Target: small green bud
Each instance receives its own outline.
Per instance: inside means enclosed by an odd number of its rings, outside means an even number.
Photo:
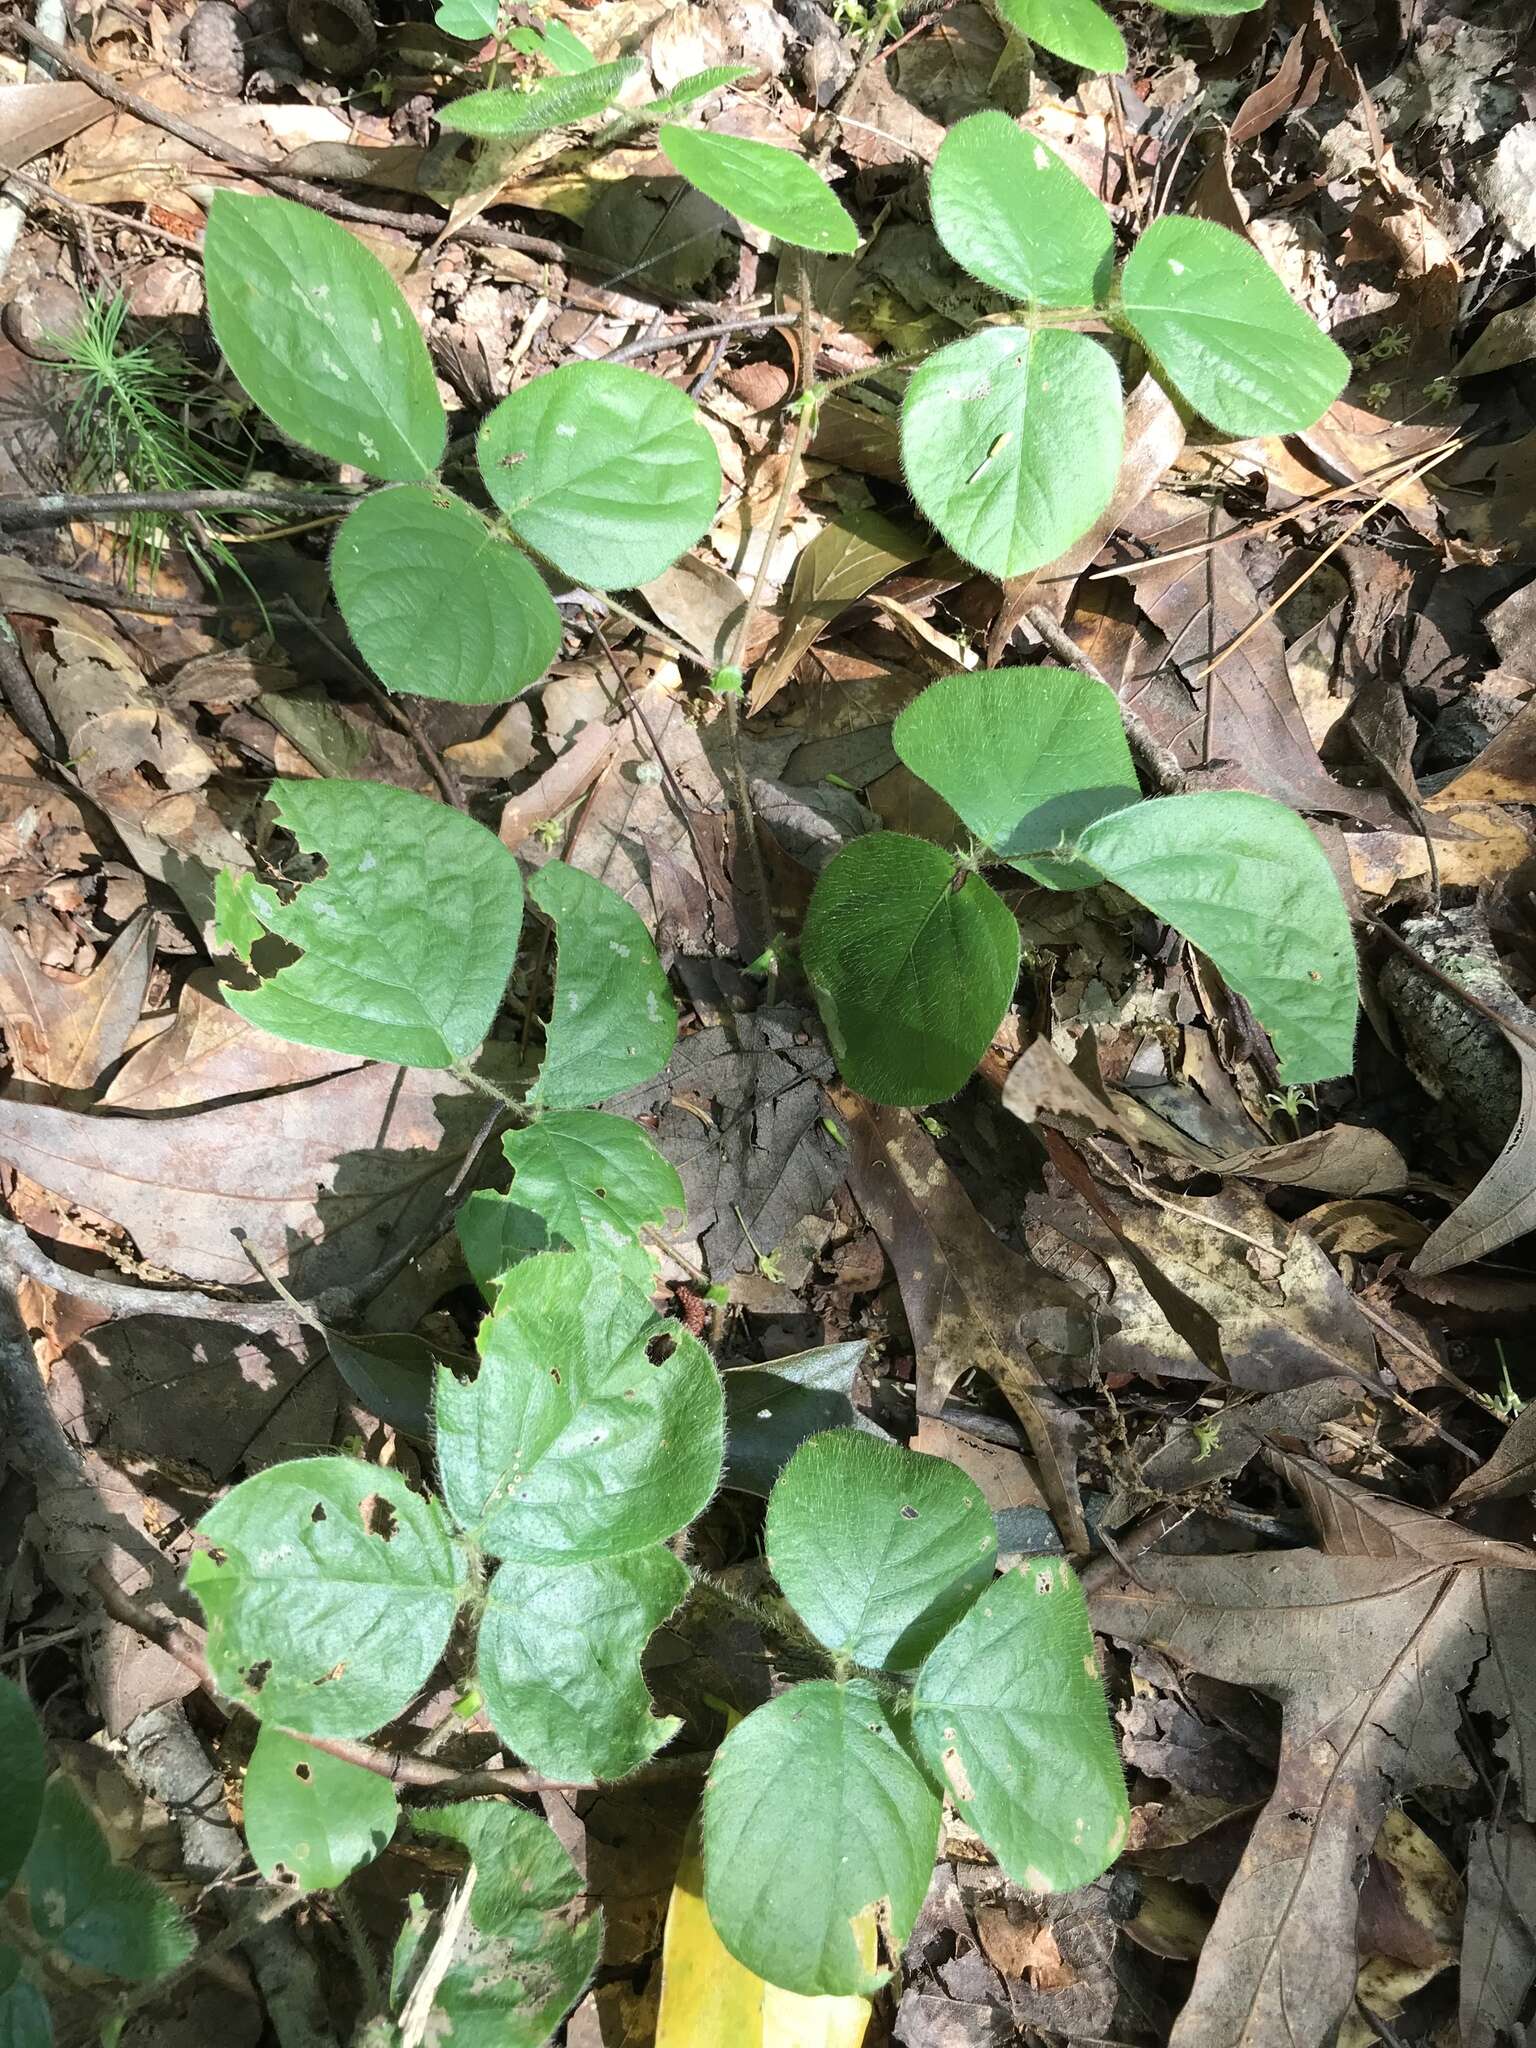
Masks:
[[[743,691],[744,678],[742,669],[733,663],[717,668],[711,680],[711,687],[718,695],[741,695]]]

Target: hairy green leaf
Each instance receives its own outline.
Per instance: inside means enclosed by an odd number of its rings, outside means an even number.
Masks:
[[[1305,1084],[1347,1073],[1353,1065],[1358,996],[1357,967],[1349,914],[1330,864],[1314,834],[1298,815],[1271,798],[1246,792],[1202,792],[1152,801],[1102,818],[1081,834],[1080,857],[1203,951],[1271,1033],[1286,1082]]]
[[[430,1394],[442,1351],[414,1333],[370,1333],[359,1337],[326,1330],[326,1346],[346,1386],[370,1412],[397,1429],[425,1442],[429,1432]]]
[[[468,1852],[478,1877],[470,1904],[470,1919],[481,1932],[510,1938],[525,1930],[530,1919],[562,1908],[582,1893],[584,1883],[571,1858],[547,1824],[532,1813],[499,1800],[479,1800],[411,1811],[413,1830],[457,1842]]]
[[[340,1456],[323,1456],[270,1467],[237,1485],[203,1520],[198,1531],[209,1547],[194,1552],[185,1579],[208,1620],[208,1658],[222,1691],[258,1716],[307,1734],[363,1736],[389,1721],[408,1704],[442,1654],[460,1599],[460,1572],[452,1543],[437,1504],[413,1493],[399,1474]]]
[[[502,1147],[515,1172],[513,1200],[542,1218],[555,1237],[603,1262],[613,1263],[648,1293],[655,1267],[634,1237],[643,1226],[661,1224],[669,1209],[683,1209],[685,1200],[681,1177],[641,1128],[627,1119],[597,1111],[549,1112],[527,1128],[505,1134]]]
[[[468,1058],[483,1042],[500,1005],[516,954],[522,919],[522,883],[516,860],[493,834],[461,811],[379,782],[275,781],[269,798],[303,850],[323,855],[327,870],[284,904],[265,884],[249,888],[246,899],[268,929],[302,951],[301,958],[252,990],[223,989],[230,1006],[263,1029],[290,1040],[402,1065],[439,1069]]]
[[[440,0],[434,15],[435,25],[445,34],[460,40],[480,42],[494,34],[499,16],[498,0]]]
[[[1033,873],[1021,855],[1048,851],[1062,839],[1073,840],[1093,819],[1138,801],[1140,793],[1116,698],[1108,686],[1073,672],[1051,667],[1022,667],[945,676],[932,684],[899,714],[892,731],[893,746],[908,767],[939,794],[987,848]],[[1088,886],[1096,878],[1091,870],[1057,864],[1055,886]]]
[[[726,1487],[766,1497],[795,1451],[809,1436],[855,1423],[851,1383],[868,1347],[864,1339],[814,1348],[758,1366],[729,1367],[722,1372],[726,1406]]]
[[[250,397],[286,434],[310,449],[384,479],[407,482],[430,474],[443,458],[447,426],[427,348],[409,306],[383,264],[340,224],[307,207],[279,198],[218,191],[212,197],[203,252],[209,316],[219,348]]]
[[[26,1860],[42,1810],[46,1772],[46,1754],[41,1728],[26,1694],[10,1679],[0,1674],[0,1780],[5,1786],[5,1799],[0,1805],[0,1897],[11,1887]]]
[[[1062,1892],[1089,1883],[1114,1861],[1125,1841],[1129,1816],[1123,1774],[1110,1725],[1082,1589],[1065,1561],[1035,1558],[1004,1575],[934,1649],[917,1676],[912,1726],[919,1748],[944,1780],[959,1811],[982,1836],[1010,1878],[1030,1892]]]
[[[1167,216],[1151,225],[1128,259],[1120,279],[1121,312],[1180,398],[1226,435],[1247,437],[1297,431],[1311,426],[1342,392],[1350,376],[1349,358],[1294,301],[1263,257],[1236,234],[1212,222]]]
[[[52,2048],[54,2033],[47,2003],[39,1989],[21,1970],[21,1958],[16,1950],[0,1942],[0,2048]]]
[[[544,1059],[527,1101],[556,1109],[595,1103],[652,1078],[666,1067],[677,1038],[677,1012],[649,932],[634,909],[605,884],[560,861],[551,861],[538,871],[528,887],[535,902],[555,924],[558,957]]]
[[[1006,114],[988,110],[965,118],[949,131],[939,149],[931,175],[930,201],[935,231],[952,257],[976,278],[1013,298],[1054,307],[1084,307],[1102,300],[1112,275],[1115,249],[1114,227],[1105,206],[1044,142],[1023,132]]]
[[[984,1054],[1011,1000],[1019,969],[1019,928],[1006,906],[979,876],[965,873],[952,856],[926,841],[884,831],[855,839],[836,856],[818,880],[802,932],[802,958],[839,1064],[850,1085],[879,1103],[915,1105],[957,1093]]]
[[[1128,55],[1123,35],[1111,17],[1093,0],[996,0],[1001,18],[1033,43],[1068,62],[1096,72],[1117,73],[1127,69]],[[1242,0],[1242,6],[1263,4],[1263,0]]]
[[[45,1786],[41,1816],[23,1873],[33,1924],[39,1936],[74,1962],[106,1975],[133,1981],[152,1981],[187,1959],[196,1945],[194,1933],[170,1898],[155,1883],[131,1868],[114,1862],[106,1838],[72,1780],[57,1772]]]
[[[623,365],[581,361],[537,376],[516,390],[491,413],[479,436],[478,459],[487,488],[520,539],[575,581],[599,589],[638,586],[659,575],[700,537],[714,519],[720,491],[720,467],[714,444],[687,395],[662,379]]]
[[[273,1881],[285,1872],[297,1879],[300,1891],[337,1888],[349,1874],[381,1853],[392,1837],[398,1816],[395,1789],[388,1779],[308,1745],[273,1725],[260,1729],[243,1784],[244,1827],[252,1856],[264,1876]]]
[[[527,556],[494,535],[477,512],[436,484],[374,493],[360,503],[341,526],[331,557],[331,575],[339,608],[359,652],[384,683],[395,691],[469,704],[501,702],[512,697],[543,675],[559,648],[562,627],[552,596]]]
[[[662,149],[680,175],[718,205],[784,243],[822,253],[851,253],[858,247],[858,228],[811,163],[791,148],[710,131],[666,125],[659,134]]]
[[[902,405],[901,432],[903,466],[916,503],[956,552],[992,576],[1011,579],[1051,561],[1090,527],[1108,503],[1118,474],[1123,442],[1123,407],[1118,373],[1106,350],[1090,337],[1065,329],[987,328],[939,350],[913,373]]]
[[[688,1571],[670,1551],[658,1546],[621,1557],[568,1565],[504,1564],[492,1580],[478,1639],[478,1680],[492,1724],[505,1744],[534,1768],[555,1778],[615,1780],[647,1761],[682,1725],[677,1719],[655,1717],[639,1661],[652,1632],[683,1600],[690,1584]]]
[[[457,1212],[455,1222],[461,1248],[473,1279],[488,1303],[494,1304],[504,1274],[524,1257],[556,1247],[543,1218],[498,1191],[486,1189],[473,1192]]]
[[[446,131],[507,141],[526,141],[554,129],[589,118],[607,108],[639,68],[638,59],[625,58],[612,63],[595,65],[543,82],[524,92],[499,88],[473,93],[439,110],[439,125]]]
[[[659,1317],[642,1291],[602,1262],[564,1252],[536,1255],[511,1268],[479,1333],[480,1371],[471,1383],[440,1373],[436,1406],[437,1448],[444,1497],[458,1521],[494,1557],[540,1564],[573,1563],[625,1555],[666,1540],[703,1508],[719,1483],[723,1444],[723,1396],[709,1353],[679,1325]]]
[[[769,1499],[765,1539],[766,1559],[783,1593],[816,1636],[832,1651],[865,1665],[905,1672],[915,1667],[993,1578],[997,1551],[996,1525],[979,1489],[953,1463],[844,1427],[809,1439],[791,1458]]]
[[[940,1803],[901,1747],[877,1692],[866,1682],[814,1681],[792,1687],[748,1716],[727,1737],[712,1765],[703,1804],[705,1895],[709,1915],[724,1944],[739,1961],[774,1985],[808,1996],[870,1993],[886,1975],[863,1968],[850,1923],[866,1908],[886,1901],[885,1925],[897,1951],[906,1942],[929,1884],[937,1843]]]

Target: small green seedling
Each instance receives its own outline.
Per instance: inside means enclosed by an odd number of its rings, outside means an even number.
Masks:
[[[1045,887],[1066,891],[1110,883],[1197,945],[1272,1033],[1284,1076],[1298,1086],[1340,1074],[1352,1066],[1358,975],[1349,915],[1326,855],[1303,819],[1273,799],[1245,792],[1206,792],[1142,801],[1114,693],[1096,680],[1055,668],[1019,668],[942,677],[905,709],[892,731],[899,758],[948,803],[978,842],[980,853],[965,861],[926,841],[887,831],[855,839],[825,868],[813,895],[802,938],[802,958],[840,1065],[851,1085],[880,1103],[919,1105],[954,1094],[976,1068],[1010,1003],[1021,964],[1015,916],[973,865],[1011,866]]]
[[[113,2022],[119,1995],[111,1985],[151,1983],[180,1968],[194,1952],[194,1934],[171,1899],[152,1881],[114,1859],[106,1837],[74,1781],[62,1771],[49,1772],[44,1735],[26,1695],[10,1680],[0,1675],[0,1778],[6,1790],[0,1820],[0,1928],[0,2039],[11,2048],[48,2048],[54,2037],[49,2007],[55,1993],[98,2001],[98,2020],[105,2031]]]

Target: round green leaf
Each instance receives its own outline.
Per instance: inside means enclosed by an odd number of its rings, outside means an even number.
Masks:
[[[411,481],[432,473],[444,456],[446,421],[426,345],[405,298],[381,262],[341,225],[321,213],[281,198],[217,191],[211,203],[203,253],[209,316],[219,348],[249,396],[288,436],[321,454],[389,480]]]
[[[1127,69],[1128,55],[1124,39],[1117,25],[1094,0],[997,0],[999,14],[1011,27],[1038,46],[1068,62],[1096,72],[1117,73]],[[1243,6],[1263,4],[1263,0],[1242,0]]]
[[[1123,445],[1123,408],[1118,374],[1108,353],[1093,338],[1068,330],[1009,327],[985,329],[937,351],[913,373],[900,416],[902,455],[907,480],[919,507],[957,553],[993,577],[1012,578],[1052,561],[1087,530],[1108,504],[1117,478]]]
[[[853,253],[859,242],[855,223],[811,164],[791,148],[703,130],[664,124],[660,131],[660,146],[680,175],[707,197],[749,225],[769,233],[782,242],[821,253]]]
[[[636,911],[607,885],[560,861],[551,861],[537,872],[528,886],[535,902],[555,924],[557,963],[543,1062],[527,1101],[557,1108],[595,1103],[652,1078],[666,1067],[677,1038],[677,1011],[650,935]]]
[[[1114,692],[1092,678],[1053,667],[1019,667],[942,676],[904,709],[895,722],[891,738],[900,759],[943,798],[984,845],[1005,859],[1051,850],[1061,839],[1073,840],[1093,819],[1137,801],[1140,792]]]
[[[556,1778],[618,1780],[645,1763],[682,1725],[676,1718],[655,1716],[639,1660],[653,1631],[679,1606],[690,1586],[689,1572],[670,1551],[660,1546],[617,1558],[550,1567],[523,1562],[502,1566],[491,1583],[478,1640],[478,1682],[492,1723],[504,1743],[534,1769]]]
[[[1023,131],[1004,113],[986,110],[961,121],[944,137],[931,173],[930,203],[935,230],[950,255],[973,276],[1015,299],[1056,307],[1084,307],[1102,300],[1112,275],[1115,245],[1113,224],[1104,205],[1045,143]]]
[[[931,1653],[917,1677],[912,1729],[920,1750],[947,1784],[957,1809],[982,1836],[1009,1877],[1032,1893],[1069,1891],[1090,1882],[1112,1863],[1125,1841],[1129,1815],[1123,1775],[1110,1725],[1081,1586],[1064,1561],[1028,1560],[996,1583]]]
[[[499,14],[498,0],[441,0],[434,13],[434,24],[445,34],[460,40],[480,42],[494,34]]]
[[[615,1265],[648,1293],[654,1280],[654,1267],[636,1237],[642,1226],[663,1223],[668,1210],[686,1206],[681,1177],[642,1128],[628,1119],[597,1111],[549,1112],[522,1130],[510,1132],[503,1138],[503,1149],[515,1172],[513,1201],[542,1218],[551,1234],[600,1263]]]
[[[196,1946],[196,1935],[169,1895],[147,1876],[114,1860],[104,1832],[73,1781],[58,1771],[46,1783],[41,1816],[23,1874],[33,1926],[46,1943],[72,1961],[100,1974],[138,1982],[152,1981],[186,1961]]]
[[[298,1880],[300,1891],[337,1888],[349,1874],[381,1853],[394,1833],[397,1817],[396,1791],[388,1779],[303,1742],[274,1726],[261,1728],[242,1785],[244,1826],[253,1859],[264,1876],[273,1881],[285,1872]]]
[[[47,1769],[45,1747],[40,1725],[27,1697],[12,1680],[0,1674],[0,1778],[7,1794],[0,1806],[0,1898],[12,1886],[25,1861],[41,1814]]]
[[[769,1497],[765,1546],[768,1564],[788,1601],[826,1647],[861,1664],[904,1672],[915,1667],[993,1578],[997,1548],[996,1527],[983,1495],[956,1465],[853,1429],[836,1429],[810,1439],[793,1455]]]
[[[867,1994],[879,1988],[886,1973],[863,1968],[850,1923],[865,1909],[885,1903],[882,1924],[898,1952],[912,1929],[932,1875],[941,1804],[903,1750],[875,1690],[866,1682],[815,1681],[792,1687],[742,1720],[717,1752],[705,1787],[702,1832],[706,1905],[720,1939],[737,1959],[767,1981],[806,1996]]]
[[[1349,1072],[1353,1065],[1358,1002],[1357,966],[1350,916],[1331,866],[1317,838],[1298,815],[1270,797],[1236,791],[1198,793],[1160,799],[1109,815],[1088,827],[1079,840],[1080,857],[1203,951],[1271,1033],[1285,1081],[1303,1085]]]
[[[439,124],[446,131],[507,140],[527,140],[556,128],[592,117],[613,103],[627,80],[639,69],[638,59],[627,58],[611,63],[592,66],[567,76],[546,80],[528,91],[493,89],[470,94],[439,111]]]
[[[363,500],[340,527],[331,558],[331,575],[339,608],[360,654],[391,690],[473,705],[505,701],[542,676],[558,651],[562,629],[559,614],[540,574],[523,553],[493,535],[482,518],[460,499],[436,484],[376,493]]]
[[[494,1309],[480,1326],[480,1372],[470,1383],[440,1372],[436,1406],[437,1446],[443,1493],[452,1513],[489,1554],[505,1559],[555,1565],[622,1556],[666,1540],[702,1509],[718,1485],[723,1455],[723,1394],[709,1353],[680,1325],[660,1318],[643,1292],[611,1268],[574,1253],[548,1253],[524,1259],[504,1277]]]
[[[598,589],[638,586],[659,575],[700,537],[714,519],[722,479],[714,445],[688,396],[664,380],[626,366],[584,361],[534,377],[493,410],[479,437],[478,458],[487,488],[520,539],[575,581]]]
[[[1121,312],[1170,384],[1191,408],[1228,436],[1243,437],[1298,431],[1312,425],[1342,392],[1350,376],[1349,358],[1292,299],[1280,279],[1258,252],[1230,230],[1206,221],[1167,216],[1151,225],[1126,262],[1120,282]]]
[[[244,900],[270,931],[301,950],[301,957],[252,990],[224,987],[228,1004],[254,1024],[282,1038],[396,1064],[432,1068],[449,1067],[476,1052],[491,1028],[514,963],[522,921],[522,881],[515,858],[485,826],[442,803],[380,783],[318,780],[273,782],[268,797],[304,851],[322,854],[326,871],[284,902],[265,884],[248,887]]]
[[[855,839],[829,864],[816,885],[802,934],[802,958],[840,1067],[851,1086],[878,1103],[916,1105],[945,1098],[962,1088],[989,1045],[1012,997],[1019,967],[1019,928],[1006,906],[978,876],[965,874],[953,857],[926,841],[884,831]]]
[[[208,1658],[221,1689],[260,1718],[306,1733],[342,1736],[367,1735],[399,1714],[426,1680],[445,1647],[460,1598],[459,1570],[450,1538],[437,1505],[414,1494],[397,1473],[336,1455],[273,1466],[236,1486],[198,1525],[208,1547],[194,1552],[186,1577],[208,1620]]]

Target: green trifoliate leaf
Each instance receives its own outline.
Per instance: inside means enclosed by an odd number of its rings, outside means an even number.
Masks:
[[[522,883],[516,860],[493,834],[465,814],[416,794],[374,782],[275,781],[269,797],[304,851],[322,854],[327,871],[284,903],[264,884],[246,890],[247,901],[268,929],[302,951],[302,957],[253,990],[224,989],[229,1006],[263,1029],[290,1040],[402,1065],[440,1069],[467,1058],[481,1046],[500,1005],[517,950],[522,918]]]
[[[542,676],[559,649],[562,627],[553,599],[536,568],[521,551],[496,537],[476,511],[436,484],[375,493],[362,501],[341,526],[331,557],[331,575],[339,608],[358,650],[381,680],[394,691],[469,704],[504,702]]]
[[[382,263],[340,224],[307,207],[279,198],[218,191],[212,199],[203,253],[209,315],[217,343],[234,374],[256,404],[288,435],[310,449],[384,479],[407,482],[430,474],[443,459],[447,425],[426,346],[406,300]]]
[[[769,1496],[765,1543],[768,1564],[787,1600],[827,1648],[867,1666],[903,1671],[914,1669],[993,1578],[997,1549],[996,1526],[982,1494],[956,1465],[852,1429],[836,1429],[812,1438],[795,1453]]]
[[[829,864],[816,885],[802,935],[802,957],[839,1065],[850,1085],[876,1102],[915,1106],[957,1093],[986,1051],[1011,1000],[1019,969],[1019,930],[1011,913],[989,886],[931,843],[884,831],[855,839]]]
[[[498,1191],[477,1189],[458,1210],[454,1221],[469,1272],[488,1303],[494,1303],[502,1278],[511,1267],[530,1255],[555,1248],[557,1240],[553,1239],[543,1218]]]
[[[606,885],[561,861],[551,861],[530,880],[530,894],[556,927],[557,964],[543,1061],[528,1102],[558,1109],[595,1103],[652,1078],[666,1067],[677,1038],[677,1013],[649,932],[634,909]]]
[[[0,2048],[52,2048],[54,2033],[47,2004],[42,1994],[32,1980],[21,1972],[21,1958],[17,1951],[0,1942]]]
[[[554,129],[589,118],[609,107],[639,67],[638,60],[630,58],[594,66],[543,82],[528,91],[494,89],[471,94],[439,111],[439,125],[447,131],[502,140],[528,140]]]
[[[1068,62],[1096,72],[1117,73],[1125,70],[1129,59],[1125,42],[1117,25],[1094,0],[996,0],[1000,18],[1033,43]],[[1262,4],[1262,0],[1242,0],[1242,5]]]
[[[719,206],[784,243],[822,253],[852,253],[858,246],[857,226],[810,163],[791,148],[697,129],[666,125],[659,134],[662,149],[680,175]]]
[[[1128,259],[1120,279],[1121,312],[1179,397],[1227,436],[1244,437],[1298,431],[1312,425],[1342,392],[1350,376],[1349,358],[1291,298],[1283,283],[1259,253],[1229,229],[1204,221],[1168,216],[1150,226]]]
[[[572,1925],[559,1911],[582,1890],[581,1880],[552,1832],[531,1814],[500,1802],[476,1802],[418,1813],[412,1818],[420,1831],[457,1840],[469,1850],[476,1871],[467,1927],[455,1947],[454,1958],[435,1995],[429,2030],[457,2048],[542,2048],[593,1975],[602,1945],[603,1916],[599,1911]],[[430,1942],[416,1954],[430,1954]]]
[[[0,1782],[5,1786],[5,1798],[0,1803],[0,1897],[10,1888],[25,1862],[42,1811],[46,1773],[46,1756],[41,1727],[27,1697],[10,1678],[0,1675]]]
[[[352,1872],[381,1853],[394,1833],[397,1817],[396,1793],[388,1779],[302,1742],[273,1725],[260,1729],[243,1785],[244,1827],[252,1856],[264,1876],[273,1881],[285,1873],[297,1879],[300,1890],[335,1889]]]
[[[805,1439],[824,1431],[854,1424],[851,1383],[868,1347],[863,1339],[816,1348],[759,1366],[729,1367],[722,1372],[727,1415],[726,1487],[766,1497],[786,1464]]]
[[[1005,113],[987,110],[960,121],[945,137],[932,167],[930,201],[935,230],[950,255],[973,276],[1013,298],[1054,307],[1088,307],[1103,298],[1113,270],[1115,243],[1113,224],[1104,205],[1044,142],[1021,131]]]
[[[601,590],[640,585],[660,575],[702,535],[714,518],[720,491],[720,465],[713,443],[686,394],[662,379],[620,364],[572,363],[534,378],[494,409],[479,436],[478,459],[487,488],[520,539],[575,581]]]
[[[156,1884],[133,1869],[114,1862],[104,1834],[73,1782],[58,1772],[46,1784],[41,1817],[23,1873],[33,1924],[39,1936],[74,1962],[106,1975],[132,1981],[152,1981],[186,1960],[196,1946],[194,1933],[170,1898]]]
[[[434,14],[434,23],[444,34],[467,41],[483,41],[495,32],[499,15],[497,0],[441,0]]]
[[[709,1353],[678,1324],[659,1317],[644,1293],[612,1268],[575,1253],[549,1253],[524,1260],[504,1278],[493,1313],[480,1326],[480,1372],[469,1384],[440,1373],[436,1406],[437,1446],[444,1497],[456,1518],[490,1554],[504,1559],[557,1565],[622,1556],[664,1541],[700,1512],[718,1485],[723,1447],[723,1396]]]
[[[1029,1560],[999,1580],[931,1653],[918,1676],[913,1706],[913,1736],[964,1817],[981,1835],[1010,1878],[1032,1892],[1065,1892],[1092,1881],[1115,1860],[1126,1838],[1129,1809],[1080,1584],[1063,1560]]]
[[[937,1842],[941,1803],[904,1753],[877,1693],[867,1682],[815,1681],[792,1687],[742,1720],[720,1747],[706,1783],[702,1818],[706,1905],[716,1930],[731,1954],[765,1980],[806,1996],[870,1993],[886,1975],[862,1967],[850,1922],[867,1907],[887,1902],[882,1920],[897,1951],[906,1942],[929,1884]]]
[[[1072,840],[1097,817],[1137,802],[1140,792],[1115,696],[1107,686],[1074,672],[1050,667],[1021,667],[942,677],[900,713],[891,733],[896,752],[911,770],[940,794],[985,847],[1031,871],[1020,855],[1048,851],[1063,839]],[[1095,880],[1091,870],[1072,871],[1079,887]]]
[[[669,1550],[658,1546],[622,1557],[569,1565],[503,1564],[492,1581],[478,1639],[478,1681],[491,1722],[504,1743],[534,1768],[555,1778],[615,1780],[641,1766],[677,1731],[679,1720],[655,1717],[639,1661],[650,1635],[684,1599],[690,1583],[687,1570]]]
[[[193,1554],[186,1577],[208,1620],[208,1657],[222,1691],[259,1717],[304,1733],[364,1736],[395,1717],[424,1683],[443,1651],[460,1599],[460,1566],[437,1504],[415,1495],[397,1473],[336,1455],[273,1466],[236,1486],[198,1525],[208,1547]]]
[[[550,1112],[525,1129],[506,1134],[502,1145],[515,1173],[513,1200],[542,1218],[554,1236],[601,1263],[617,1263],[634,1282],[649,1290],[655,1267],[634,1239],[642,1226],[662,1224],[668,1210],[685,1207],[684,1187],[676,1170],[657,1149],[644,1130],[627,1119],[596,1111]]]
[[[1012,578],[1051,561],[1090,528],[1109,502],[1119,470],[1123,441],[1123,408],[1118,374],[1108,353],[1090,337],[1069,330],[988,328],[939,350],[915,371],[904,397],[901,426],[903,466],[920,508],[955,551],[993,577]]]
[[[1285,1081],[1303,1085],[1349,1072],[1353,1065],[1358,998],[1357,969],[1350,918],[1337,881],[1318,840],[1298,815],[1271,798],[1245,792],[1202,792],[1152,801],[1100,819],[1078,841],[1080,857],[1203,951],[1272,1035]]]

